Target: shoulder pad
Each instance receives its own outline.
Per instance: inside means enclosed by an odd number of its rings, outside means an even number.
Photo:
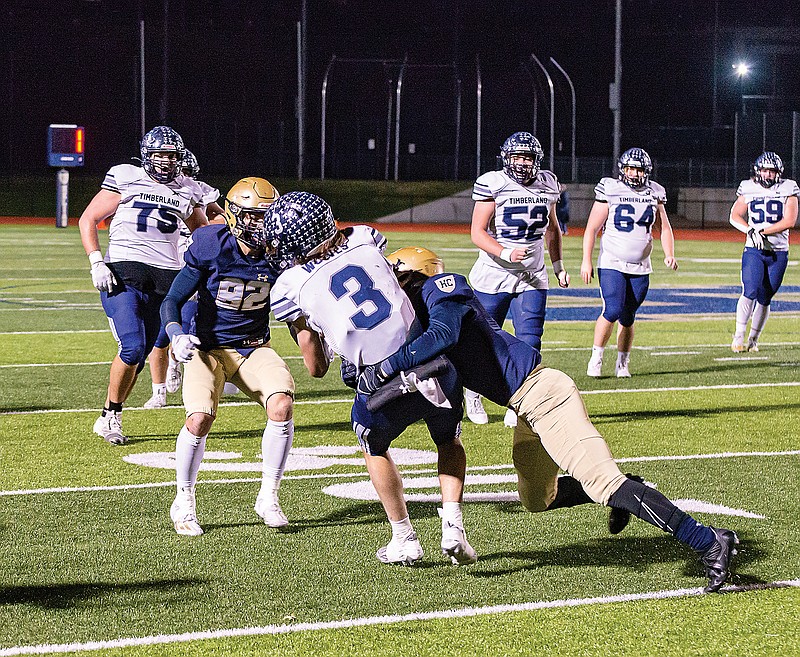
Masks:
[[[191,242],[183,257],[186,263],[196,268],[202,268],[207,267],[218,258],[226,240],[232,237],[227,225],[217,224],[210,224],[197,228],[191,235]]]
[[[540,170],[535,181],[541,186],[549,191],[560,193],[560,187],[556,176],[551,170]]]
[[[423,298],[426,304],[430,307],[441,301],[453,300],[458,301],[464,301],[473,295],[472,291],[468,284],[467,280],[463,275],[451,273],[443,273],[430,277],[423,286],[422,291]]]

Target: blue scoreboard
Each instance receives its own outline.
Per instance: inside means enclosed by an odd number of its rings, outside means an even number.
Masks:
[[[47,144],[48,165],[59,167],[72,167],[83,166],[84,162],[85,138],[85,131],[83,126],[64,124],[50,124],[48,129]]]

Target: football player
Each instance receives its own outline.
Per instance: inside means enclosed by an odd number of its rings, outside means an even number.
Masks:
[[[182,378],[181,364],[173,357],[167,346],[162,348],[156,347],[149,356],[149,360],[153,391],[152,397],[144,404],[144,408],[159,408],[167,405],[166,393],[174,393],[180,389]],[[197,158],[189,149],[185,149],[180,165],[181,174],[195,180],[203,193],[202,204],[209,222],[214,222],[220,216],[224,221],[224,210],[217,202],[220,195],[219,190],[196,178],[201,170]],[[183,328],[186,333],[194,332],[191,325],[197,308],[196,298],[194,297],[185,303],[181,311]],[[182,265],[183,256],[189,244],[191,233],[182,221],[179,225],[180,239],[178,246],[178,254]]]
[[[539,142],[530,132],[516,132],[506,139],[501,149],[502,170],[484,173],[475,181],[472,197],[475,201],[471,224],[471,239],[480,250],[478,258],[468,276],[477,297],[500,327],[510,310],[515,333],[521,340],[538,350],[541,346],[549,281],[544,258],[545,244],[560,288],[569,286],[569,276],[563,266],[561,232],[555,209],[562,190],[553,172],[540,169],[543,151]],[[468,417],[480,425],[489,421],[478,396],[467,389],[465,395]],[[505,425],[513,427],[516,421],[516,414],[506,413]]]
[[[796,181],[782,178],[784,167],[781,159],[775,152],[767,151],[758,156],[753,165],[753,177],[740,183],[736,193],[737,198],[730,211],[730,223],[747,236],[743,253],[741,269],[742,293],[737,304],[735,332],[731,346],[732,352],[758,351],[758,341],[770,311],[771,300],[780,287],[788,263],[789,229],[795,225],[798,214],[798,198],[800,191]],[[750,321],[750,330],[746,345],[743,337]]]
[[[180,174],[179,163],[185,150],[181,135],[168,126],[157,126],[144,135],[140,143],[141,167],[128,164],[114,166],[107,173],[100,190],[85,209],[79,221],[82,243],[89,259],[93,284],[100,292],[102,304],[119,349],[111,365],[107,398],[101,415],[94,424],[93,431],[112,444],[119,445],[128,442],[122,428],[122,409],[144,364],[160,333],[159,307],[181,265],[177,255],[180,221],[192,231],[207,222],[202,203],[202,192],[195,181]],[[109,227],[108,248],[104,258],[100,250],[97,224],[112,216]],[[167,339],[162,335],[163,344],[157,346],[166,346]]]
[[[290,268],[281,274],[271,292],[273,312],[277,320],[290,321],[305,316],[309,325],[322,336],[333,351],[342,357],[344,379],[354,387],[357,373],[366,366],[380,361],[398,349],[408,338],[416,326],[414,311],[383,255],[387,239],[374,229],[363,225],[338,231],[330,206],[321,198],[307,192],[291,192],[281,197],[268,210],[265,221],[266,242]],[[363,450],[369,475],[391,524],[393,538],[375,554],[381,562],[411,564],[423,557],[423,550],[409,518],[404,496],[402,478],[387,448],[412,423],[423,418],[437,447],[439,476],[442,495],[442,551],[455,564],[473,563],[477,558],[464,533],[461,505],[467,457],[460,440],[462,407],[460,382],[448,362],[445,373],[438,378],[437,391],[441,396],[434,404],[417,391],[373,413],[367,407],[367,396],[358,391],[351,410],[352,425]],[[320,365],[316,376],[323,376],[328,366],[328,360]]]
[[[187,420],[176,441],[176,474],[177,494],[169,512],[176,533],[195,537],[203,533],[196,514],[195,485],[209,432],[216,417],[219,400],[226,381],[232,381],[251,399],[265,408],[267,419],[261,445],[263,463],[261,487],[255,503],[255,511],[269,527],[285,527],[289,521],[279,505],[278,490],[293,439],[293,415],[294,381],[285,363],[270,346],[269,313],[269,291],[278,274],[276,263],[265,254],[262,217],[278,196],[277,190],[264,178],[250,177],[238,181],[227,194],[225,201],[226,225],[212,224],[195,233],[184,256],[185,263],[162,304],[161,317],[176,359],[185,364],[183,397]],[[180,307],[197,292],[199,298],[195,320],[196,334],[187,333],[183,328]],[[299,342],[304,349],[312,349],[316,334],[300,330]]]
[[[593,502],[612,507],[608,530],[617,534],[626,526],[632,514],[675,536],[697,552],[708,576],[707,592],[716,591],[725,583],[738,538],[734,531],[704,526],[670,502],[660,491],[645,484],[641,478],[620,473],[607,444],[590,421],[575,383],[565,373],[540,365],[540,352],[499,328],[482,306],[462,275],[445,273],[427,274],[432,264],[442,262],[429,250],[413,247],[398,250],[388,257],[397,269],[398,278],[427,327],[421,335],[384,360],[364,370],[358,384],[365,390],[373,390],[400,371],[407,370],[444,353],[462,378],[463,383],[498,404],[507,406],[520,416],[514,433],[513,456],[521,502],[529,511],[538,512]],[[559,468],[568,474],[559,478]]]
[[[595,324],[592,353],[587,368],[587,376],[600,378],[605,347],[615,325],[618,321],[616,377],[630,377],[629,361],[634,337],[634,323],[637,310],[645,300],[649,287],[649,276],[652,271],[650,256],[652,249],[652,232],[659,232],[664,255],[664,264],[672,270],[677,270],[678,264],[674,255],[674,235],[665,209],[666,191],[660,184],[651,180],[652,162],[647,152],[639,148],[630,148],[621,155],[618,162],[618,179],[607,177],[601,179],[595,188],[595,201],[590,212],[583,240],[582,279],[585,284],[590,284],[594,274],[592,255],[596,237],[603,230],[597,266],[597,275],[604,307]]]

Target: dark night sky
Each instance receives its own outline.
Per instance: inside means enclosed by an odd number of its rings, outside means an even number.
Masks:
[[[181,132],[207,170],[236,174],[258,165],[272,171],[290,171],[295,166],[296,134],[294,107],[296,90],[295,22],[299,19],[300,0],[276,1],[254,0],[200,2],[169,0],[168,79],[163,84],[163,0],[117,0],[5,0],[2,11],[2,71],[4,144],[0,144],[0,173],[43,170],[45,129],[52,122],[74,122],[87,126],[87,171],[99,172],[137,152],[138,133],[138,8],[146,18],[146,126],[160,123],[162,97],[166,88],[166,121]],[[612,115],[608,108],[608,85],[614,78],[614,0],[591,2],[499,0],[476,2],[458,0],[377,2],[361,0],[308,0],[308,174],[319,173],[320,85],[329,57],[408,58],[411,64],[457,64],[462,82],[462,157],[475,158],[475,58],[480,55],[483,83],[483,151],[493,155],[505,135],[517,129],[532,129],[533,83],[540,87],[538,132],[547,151],[548,99],[541,78],[531,79],[521,66],[533,51],[544,63],[553,55],[572,77],[577,92],[578,155],[610,155]],[[623,1],[623,148],[633,137],[660,155],[723,156],[727,153],[681,152],[682,145],[654,138],[659,126],[712,126],[714,1]],[[775,0],[769,3],[719,0],[718,124],[730,124],[741,93],[778,96],[778,109],[800,109],[800,11],[795,0]],[[339,65],[332,70],[329,99],[329,148],[343,173],[370,136],[385,148],[387,85],[381,65]],[[417,142],[419,158],[449,155],[455,137],[453,69],[415,67],[406,73],[403,101],[403,142]],[[569,141],[568,89],[556,72],[556,141]],[[731,63],[746,53],[756,69],[744,88],[732,74]]]

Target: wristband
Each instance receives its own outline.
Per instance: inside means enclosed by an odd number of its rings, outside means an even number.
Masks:
[[[498,257],[503,260],[510,263],[512,262],[511,258],[514,248],[504,248],[501,252]]]
[[[552,263],[554,273],[558,276],[563,272],[565,271],[563,264],[563,260],[558,260]]]
[[[177,335],[183,334],[183,329],[181,324],[177,322],[170,322],[165,326],[165,330],[171,342]]]
[[[90,264],[92,267],[97,264],[104,261],[101,251],[95,250],[88,254],[88,257]]]

